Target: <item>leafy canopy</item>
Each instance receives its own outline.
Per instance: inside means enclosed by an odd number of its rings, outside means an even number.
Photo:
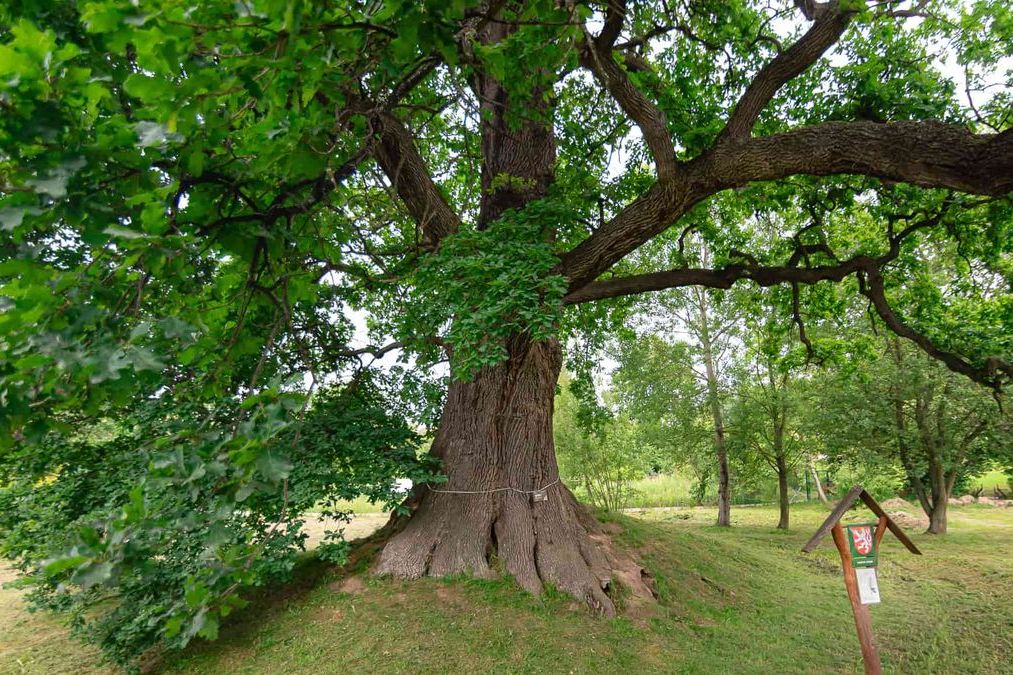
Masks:
[[[933,157],[898,168],[882,155],[840,166],[833,159],[862,145],[838,141],[835,152],[780,152],[741,162],[771,134],[803,143],[810,124],[821,134],[860,132],[878,149],[886,133],[928,153],[1008,141],[1010,75],[1000,70],[1013,49],[1013,22],[1007,2],[915,3],[919,19],[905,19],[898,3],[828,3],[833,15],[756,2],[531,2],[228,0],[13,0],[0,7],[0,454],[2,494],[17,515],[4,524],[5,553],[61,582],[76,584],[81,608],[103,590],[119,598],[96,634],[121,661],[160,641],[178,646],[194,635],[211,637],[241,588],[263,582],[298,546],[298,508],[362,490],[384,500],[395,475],[432,479],[432,467],[415,461],[411,422],[432,424],[442,382],[426,368],[450,351],[454,376],[465,377],[504,358],[503,338],[582,335],[587,358],[623,317],[623,300],[580,307],[575,292],[602,299],[601,277],[694,266],[680,243],[693,230],[714,254],[703,283],[768,282],[861,256],[876,258],[834,291],[808,282],[785,299],[799,299],[797,319],[832,315],[846,294],[864,293],[900,313],[915,331],[991,383],[1010,352],[1013,321],[1013,210],[1001,192],[1009,177],[955,172]],[[842,23],[833,58],[814,57],[766,98],[742,138],[717,142],[767,65],[827,15]],[[543,184],[491,168],[492,142],[533,126],[552,129],[550,177]],[[952,53],[979,105],[969,106],[934,57]],[[370,340],[395,339],[388,347],[350,347],[355,325],[352,310],[364,317]],[[385,375],[367,374],[366,360],[399,348],[403,362]],[[486,221],[482,203],[497,196],[529,195]],[[499,108],[477,94],[477,85],[497,82]],[[747,172],[776,165],[775,156],[797,162],[775,174]],[[95,461],[109,479],[99,486],[86,468]],[[312,433],[320,453],[310,457],[299,452]],[[929,119],[938,123],[899,127],[880,123]],[[509,26],[499,40],[485,40],[491,26]],[[987,196],[954,193],[956,184]]]

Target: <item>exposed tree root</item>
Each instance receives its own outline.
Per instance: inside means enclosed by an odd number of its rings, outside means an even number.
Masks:
[[[638,606],[653,602],[654,596],[650,576],[629,555],[616,549],[601,526],[561,483],[548,490],[547,501],[534,502],[529,496],[511,492],[489,495],[423,494],[414,516],[408,519],[394,518],[382,534],[389,538],[372,570],[374,574],[408,578],[468,574],[482,578],[493,578],[504,572],[512,577],[527,591],[539,595],[547,584],[582,601],[594,610],[608,616],[616,615],[618,591],[621,585],[623,603]]]

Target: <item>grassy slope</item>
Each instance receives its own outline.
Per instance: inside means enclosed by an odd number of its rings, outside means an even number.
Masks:
[[[552,595],[539,599],[524,594],[507,581],[437,580],[398,582],[310,569],[301,587],[263,598],[241,617],[221,641],[169,657],[159,670],[166,673],[281,673],[505,671],[514,672],[636,672],[727,673],[764,672],[861,672],[857,643],[835,553],[829,543],[808,557],[797,550],[826,513],[815,507],[793,508],[793,532],[773,531],[773,508],[737,508],[731,531],[710,527],[711,512],[691,509],[648,512],[637,518],[620,518],[621,540],[635,549],[655,575],[661,601],[653,616],[605,620],[594,618],[569,599]],[[951,534],[944,538],[914,535],[926,556],[912,557],[887,536],[879,579],[884,603],[871,609],[886,670],[906,673],[1013,672],[1013,510],[971,506],[951,509]],[[0,672],[84,672],[94,655],[64,642],[48,617],[12,618],[12,591],[3,591],[0,606]]]
[[[972,487],[981,487],[985,492],[985,494],[991,496],[995,487],[999,487],[1002,490],[1008,493],[1013,487],[1013,481],[1005,472],[998,470],[992,470],[971,480]]]

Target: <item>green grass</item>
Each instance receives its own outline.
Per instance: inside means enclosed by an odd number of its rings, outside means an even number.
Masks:
[[[1013,493],[1013,484],[1005,472],[998,470],[992,470],[980,476],[975,478],[970,482],[973,488],[981,487],[986,495],[992,495],[995,487],[997,487],[1009,494]]]
[[[674,473],[653,475],[632,482],[633,495],[629,503],[629,508],[678,507],[694,506],[696,502],[692,494],[693,479],[681,473]],[[733,492],[732,499],[733,505],[752,504],[760,502],[775,503],[777,499],[776,486],[772,484],[745,494],[737,490]],[[704,497],[703,504],[712,506],[717,500],[716,486],[711,485]],[[804,496],[804,490],[793,490],[793,498]],[[811,499],[815,501],[815,491]]]
[[[819,506],[793,507],[791,532],[775,531],[776,509],[769,507],[735,508],[731,530],[712,527],[712,509],[657,510],[612,518],[623,530],[617,537],[653,572],[660,600],[648,615],[608,620],[594,617],[572,600],[552,592],[539,599],[522,592],[510,580],[436,579],[397,581],[337,573],[319,566],[308,566],[299,585],[263,594],[224,631],[222,640],[167,656],[154,673],[531,672],[589,673],[612,672],[647,673],[860,673],[862,666],[836,554],[829,542],[808,556],[798,550],[826,514]],[[887,673],[1013,673],[1013,509],[976,506],[951,508],[951,533],[944,537],[912,534],[925,556],[912,556],[888,536],[882,550],[880,576],[883,603],[872,608],[873,623]],[[64,641],[61,627],[50,617],[26,615],[17,607],[17,593],[7,590],[0,595],[0,672],[87,672],[95,654]]]
[[[691,490],[693,481],[689,478],[678,474],[661,474],[640,479],[632,484],[634,495],[630,503],[630,507],[656,507],[687,506],[692,504]]]

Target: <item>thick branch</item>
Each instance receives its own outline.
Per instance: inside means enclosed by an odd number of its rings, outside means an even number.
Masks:
[[[581,50],[581,64],[591,72],[630,118],[637,124],[654,159],[659,179],[673,176],[677,166],[674,146],[668,129],[667,116],[659,107],[640,91],[614,59],[612,46],[619,33],[625,13],[625,3],[618,0],[611,0],[605,26],[596,40],[585,33],[585,40]]]
[[[837,1],[819,7],[819,11],[812,26],[800,39],[762,68],[750,84],[736,106],[727,124],[718,137],[718,142],[749,135],[759,115],[780,88],[806,70],[840,39],[850,20],[851,12],[839,9]]]
[[[927,354],[947,366],[951,371],[961,374],[978,383],[998,391],[1006,380],[1013,379],[1013,364],[998,357],[989,357],[982,366],[976,366],[960,356],[937,347],[928,337],[919,333],[903,322],[892,309],[886,299],[881,267],[896,257],[897,247],[892,241],[890,252],[880,257],[858,256],[837,264],[812,267],[733,265],[718,269],[684,268],[594,282],[564,297],[564,303],[571,304],[679,287],[694,286],[729,289],[736,281],[746,279],[764,287],[785,283],[795,286],[799,284],[813,284],[823,281],[839,282],[851,274],[859,274],[861,292],[870,300],[884,323],[896,334],[912,341]]]
[[[750,182],[776,180],[799,174],[821,176],[841,174],[859,174],[928,187],[943,187],[970,193],[998,196],[1013,192],[1013,129],[999,134],[973,134],[964,127],[936,122],[902,122],[885,124],[869,122],[831,122],[765,137],[741,139],[723,143],[697,159],[683,165],[677,175],[667,180],[661,180],[563,257],[560,269],[570,280],[572,292],[588,284],[629,253],[670,226],[699,201],[722,190],[744,186]]]
[[[379,164],[411,215],[416,221],[432,247],[437,246],[442,238],[456,231],[460,225],[460,221],[433,180],[423,159],[416,147],[411,134],[401,121],[391,114],[382,111],[371,117],[379,142],[374,153]]]
[[[814,284],[824,280],[838,282],[850,275],[879,264],[878,259],[867,256],[858,256],[836,265],[827,265],[804,268],[789,266],[730,265],[719,269],[683,268],[596,281],[569,293],[563,298],[566,305],[686,286],[702,286],[728,290],[737,280],[750,280],[764,287],[785,283],[800,284]]]
[[[944,208],[910,224],[898,233],[889,232],[888,241],[889,247],[885,253],[875,257],[859,255],[842,262],[827,244],[806,245],[796,241],[796,247],[784,266],[762,266],[751,256],[739,252],[736,256],[746,260],[747,264],[729,265],[719,269],[697,268],[679,268],[666,271],[633,275],[594,282],[569,293],[563,300],[567,305],[612,297],[616,297],[691,285],[727,289],[740,279],[748,279],[764,287],[785,283],[792,284],[795,317],[799,324],[800,332],[804,332],[798,312],[798,284],[810,285],[823,281],[839,282],[849,275],[873,268],[879,269],[897,258],[904,240],[917,231],[937,226],[946,214],[949,206],[948,201]],[[834,260],[836,264],[798,267],[799,262],[808,255],[817,251]]]
[[[840,174],[859,174],[934,188],[949,188],[968,193],[1001,196],[1013,190],[1013,131],[1000,134],[974,134],[965,127],[933,121],[884,123],[866,122],[829,122],[769,136],[742,140],[717,147],[692,163],[699,180],[714,182],[705,189],[714,190],[741,186],[754,181],[775,180],[798,174],[821,176]]]
[[[601,32],[598,37],[598,41],[602,47],[610,48],[614,45],[620,34],[625,22],[627,9],[625,0],[608,0],[603,27]]]

